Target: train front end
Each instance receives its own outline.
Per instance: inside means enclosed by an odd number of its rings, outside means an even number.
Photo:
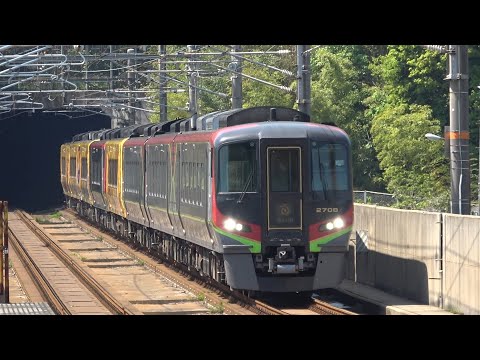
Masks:
[[[226,281],[232,288],[264,292],[301,292],[337,286],[344,278],[346,253],[353,222],[353,201],[350,140],[344,132],[336,127],[295,121],[269,121],[260,123],[237,126],[221,131],[215,142],[215,176],[213,196],[213,224],[224,260]]]

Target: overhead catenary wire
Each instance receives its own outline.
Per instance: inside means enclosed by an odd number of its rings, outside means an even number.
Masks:
[[[50,102],[69,93],[74,93],[74,102],[83,98],[85,102],[103,103],[110,107],[112,102],[109,98],[130,91],[130,96],[122,98],[132,101],[131,105],[138,101],[150,101],[151,97],[136,94],[149,94],[159,90],[147,88],[149,84],[159,85],[158,78],[154,79],[150,75],[161,73],[154,66],[160,58],[169,59],[163,62],[170,67],[165,70],[167,74],[193,74],[187,69],[172,69],[171,66],[180,65],[185,63],[198,65],[193,73],[199,80],[203,76],[223,76],[227,73],[240,74],[220,65],[231,63],[232,56],[259,66],[263,66],[290,76],[291,72],[247,57],[251,55],[281,55],[289,53],[288,49],[273,50],[275,44],[265,51],[217,51],[210,45],[200,45],[195,52],[189,53],[187,46],[161,55],[148,53],[148,47],[143,48],[144,53],[136,52],[130,55],[125,52],[131,45],[113,50],[112,46],[107,46],[102,53],[92,54],[82,47],[75,48],[62,45],[0,45],[0,88],[0,94],[7,102],[1,105],[6,108],[13,108],[15,102],[21,101],[16,97],[22,94],[24,101],[29,101],[24,97],[38,94],[46,94]],[[163,89],[166,92],[178,93],[187,91],[188,82],[173,76],[165,75],[165,81],[171,81],[177,84],[178,88],[172,87]],[[203,92],[226,98],[230,95],[207,88],[200,81],[192,87],[199,92]],[[241,74],[246,78],[286,91],[293,90],[246,74]],[[126,89],[126,80],[121,77],[129,71],[136,75],[131,89]],[[108,89],[103,85],[102,74],[112,74],[113,70],[120,73],[112,86],[112,76],[105,80]],[[127,59],[135,59],[136,63],[124,66]],[[99,68],[106,60],[108,63],[105,69]],[[99,74],[99,78],[92,78],[90,74]],[[92,98],[92,94],[99,94],[98,98]],[[84,79],[79,78],[78,74],[84,74]],[[115,68],[108,64],[117,64]],[[111,51],[105,54],[105,49]],[[198,58],[193,59],[192,54]],[[176,107],[180,110],[186,109]]]

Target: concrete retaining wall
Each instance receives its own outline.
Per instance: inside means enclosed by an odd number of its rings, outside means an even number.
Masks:
[[[417,211],[410,211],[367,205],[355,204],[355,216],[354,231],[355,257],[349,256],[355,260],[356,278],[352,280],[384,290],[393,294],[414,300],[420,303],[441,306],[442,283],[441,278],[441,218],[442,214]]]
[[[445,261],[444,294],[444,308],[450,310],[457,311],[466,314],[480,314],[480,218],[475,216],[444,214],[444,247]]]

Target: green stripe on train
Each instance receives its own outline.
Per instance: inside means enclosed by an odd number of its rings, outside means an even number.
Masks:
[[[343,235],[348,233],[352,230],[352,226],[349,226],[349,227],[332,234],[321,237],[317,239],[311,241],[309,247],[311,252],[319,252],[320,250],[320,245],[323,245]]]
[[[250,249],[251,253],[260,253],[261,251],[261,243],[257,241],[252,240],[245,237],[227,232],[213,225],[215,231],[223,235],[231,238],[235,240],[240,242],[245,245],[250,246]]]

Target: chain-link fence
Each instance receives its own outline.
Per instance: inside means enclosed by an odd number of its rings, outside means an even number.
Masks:
[[[354,202],[360,203],[380,205],[381,206],[391,206],[397,203],[397,199],[395,198],[393,194],[369,191],[354,191]]]

